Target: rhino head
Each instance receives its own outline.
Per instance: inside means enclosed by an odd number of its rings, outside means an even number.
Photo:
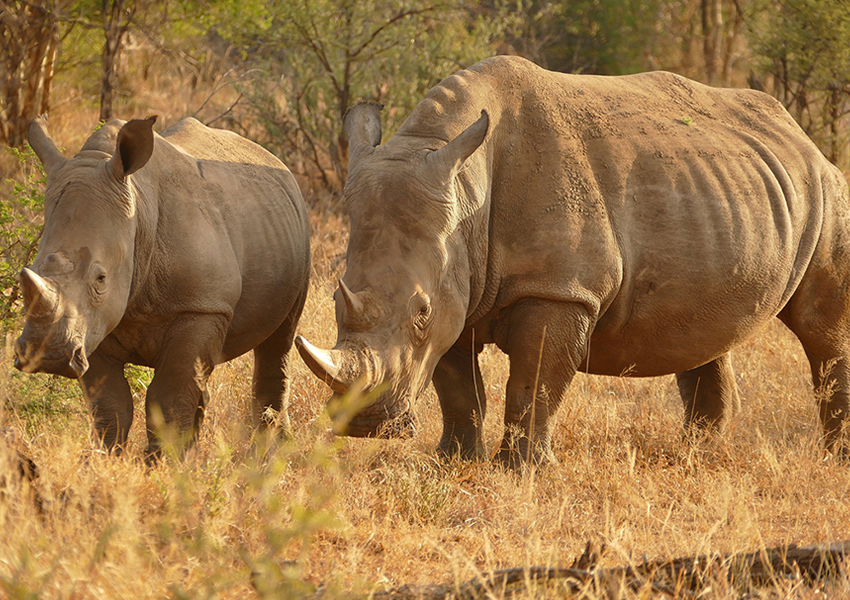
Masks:
[[[88,368],[88,357],[119,323],[127,307],[132,280],[136,224],[136,197],[129,175],[146,165],[152,153],[154,142],[152,127],[157,117],[127,122],[113,138],[115,125],[109,124],[92,137],[74,159],[65,158],[50,139],[43,119],[36,119],[29,127],[29,142],[44,166],[47,178],[45,197],[45,222],[38,254],[31,268],[24,268],[19,276],[26,317],[24,329],[15,346],[15,367],[25,372],[45,372],[72,378],[80,378]],[[114,151],[103,144],[107,139],[114,139]]]
[[[470,276],[468,244],[459,225],[475,204],[469,187],[458,183],[458,175],[487,134],[489,122],[486,113],[450,142],[396,134],[391,143],[381,147],[380,105],[366,103],[351,108],[344,121],[344,134],[349,140],[349,173],[344,194],[352,227],[347,252],[347,270],[334,295],[338,333],[337,343],[331,351],[316,347],[299,335],[295,343],[309,368],[338,394],[343,394],[357,382],[368,392],[378,389],[378,399],[355,415],[339,433],[359,437],[412,433],[411,405],[430,381],[438,360],[450,349],[463,331],[470,299]]]

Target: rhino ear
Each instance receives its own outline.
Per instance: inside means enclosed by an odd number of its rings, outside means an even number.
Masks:
[[[50,137],[47,131],[47,119],[46,115],[42,115],[33,120],[30,124],[28,130],[28,142],[38,157],[48,174],[57,166],[67,160],[59,151]]]
[[[151,157],[154,146],[153,126],[158,116],[154,115],[143,120],[132,120],[126,123],[118,133],[115,152],[109,164],[112,172],[117,179],[121,180],[143,167]]]
[[[444,178],[448,174],[447,180],[453,178],[461,169],[467,160],[483,143],[489,128],[489,117],[486,111],[482,110],[479,119],[446,145],[440,149],[427,156],[428,162],[432,164]]]
[[[371,153],[381,140],[382,134],[380,113],[384,105],[372,102],[362,102],[350,108],[346,113],[343,120],[343,139],[348,142],[349,154],[349,169],[361,158]]]

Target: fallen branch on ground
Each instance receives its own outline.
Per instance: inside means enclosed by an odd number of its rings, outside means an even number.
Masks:
[[[762,586],[786,578],[802,578],[813,583],[840,575],[844,561],[850,560],[850,540],[840,542],[799,547],[795,545],[781,546],[748,553],[727,555],[720,554],[651,561],[632,566],[608,568],[596,568],[604,549],[596,549],[589,542],[584,552],[570,567],[529,567],[500,570],[461,584],[409,585],[372,595],[375,600],[412,600],[475,599],[485,597],[488,592],[506,596],[526,589],[531,585],[554,581],[559,581],[573,592],[592,589],[607,590],[628,588],[632,590],[651,589],[654,593],[676,598],[696,597],[698,592],[713,581],[724,578],[731,584],[743,588]]]

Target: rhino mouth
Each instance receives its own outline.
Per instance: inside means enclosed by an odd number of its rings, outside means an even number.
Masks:
[[[379,401],[361,410],[348,419],[341,415],[332,415],[333,429],[334,433],[340,436],[383,439],[398,438],[406,439],[412,437],[416,431],[416,421],[415,416],[410,407],[410,402],[404,402],[392,403]],[[335,404],[340,397],[337,393],[328,402],[329,408]]]
[[[333,430],[336,435],[355,437],[408,438],[414,435],[416,427],[411,400],[418,395],[399,382],[404,379],[387,372],[386,366],[377,353],[367,345],[348,341],[328,351],[314,346],[301,336],[297,336],[295,342],[299,352],[310,370],[330,387],[334,392],[327,405],[333,424]],[[366,399],[368,405],[356,407],[358,399]],[[388,386],[392,389],[382,392]]]
[[[46,373],[61,376],[72,379],[78,379],[83,376],[88,369],[89,364],[82,345],[75,345],[69,353],[63,352],[58,353],[34,352],[27,352],[23,344],[19,342],[16,346],[14,364],[15,368],[25,373]]]
[[[410,411],[405,411],[399,415],[387,418],[375,417],[356,417],[347,423],[339,424],[334,426],[334,434],[342,436],[364,438],[399,439],[408,439],[414,436],[416,431],[416,420],[414,414]]]

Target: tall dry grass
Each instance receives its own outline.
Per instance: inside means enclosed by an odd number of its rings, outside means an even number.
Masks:
[[[741,552],[781,544],[850,539],[850,468],[824,455],[806,360],[793,336],[776,323],[734,352],[743,407],[723,433],[694,445],[682,439],[682,410],[672,377],[647,380],[577,376],[557,416],[553,448],[559,463],[518,475],[488,463],[442,462],[433,455],[442,423],[432,390],[417,405],[419,433],[410,440],[333,439],[323,408],[328,392],[295,357],[291,407],[293,438],[266,452],[266,441],[254,439],[250,426],[250,355],[217,368],[210,381],[211,399],[200,440],[184,460],[169,459],[149,469],[139,459],[144,443],[143,376],[137,379],[136,418],[125,457],[105,457],[91,441],[89,421],[77,390],[47,376],[23,376],[13,371],[8,341],[0,359],[0,426],[16,430],[18,441],[0,441],[0,598],[300,598],[322,589],[326,597],[366,594],[407,584],[462,582],[497,568],[568,565],[590,539],[606,543],[605,566],[692,554]],[[345,219],[331,214],[312,215],[314,268],[311,289],[299,331],[319,344],[333,344],[335,332],[331,294],[341,273],[346,237]],[[489,449],[495,449],[501,436],[508,362],[497,350],[486,349],[481,361],[489,404],[484,436]],[[819,587],[797,579],[780,579],[754,597],[799,598],[850,597],[850,575]],[[31,484],[16,476],[17,451],[30,455],[40,471]],[[743,591],[718,582],[703,598],[734,598]],[[519,597],[561,597],[564,588],[539,585]],[[83,135],[69,131],[62,143],[76,149]],[[53,131],[71,127],[72,119],[60,114]],[[589,591],[588,598],[606,597],[604,591]],[[494,589],[488,597],[504,597]]]

